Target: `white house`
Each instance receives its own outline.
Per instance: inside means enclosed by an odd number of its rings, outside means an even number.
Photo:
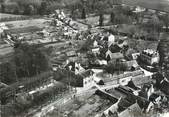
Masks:
[[[108,36],[108,47],[112,46],[111,45],[115,43],[115,36],[111,34]]]

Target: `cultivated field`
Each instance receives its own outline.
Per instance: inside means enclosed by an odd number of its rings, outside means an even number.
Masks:
[[[122,0],[124,4],[136,6],[141,6],[146,8],[155,9],[163,11],[169,12],[169,0]]]

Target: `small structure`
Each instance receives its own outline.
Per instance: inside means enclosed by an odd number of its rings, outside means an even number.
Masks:
[[[0,23],[0,34],[4,32],[4,30],[7,30],[8,28],[5,23]]]
[[[66,55],[69,57],[72,57],[77,55],[75,51],[69,51],[67,53],[66,51]]]
[[[140,55],[141,60],[144,61],[150,65],[152,65],[156,63],[159,63],[160,57],[159,58],[159,53],[153,50],[149,49],[145,50],[143,50],[143,51]]]
[[[112,46],[111,45],[115,43],[115,36],[111,34],[108,36],[108,47]]]
[[[84,71],[85,69],[79,64],[81,63],[71,62],[67,61],[67,65],[65,66],[66,70],[68,70],[74,72],[75,74],[79,74],[79,73]]]
[[[134,9],[136,10],[132,12],[137,13],[144,12],[146,9],[142,7],[138,6]]]
[[[100,53],[100,48],[98,47],[94,47],[96,48],[92,48],[92,53],[95,55],[99,55]]]

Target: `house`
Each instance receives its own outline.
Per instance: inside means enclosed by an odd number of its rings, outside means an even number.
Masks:
[[[146,49],[148,50],[143,50],[141,54],[140,55],[140,59],[150,65],[152,65],[156,63],[159,63],[160,57],[158,52],[150,49]]]
[[[103,65],[107,65],[108,64],[106,60],[101,60],[97,59],[96,61],[98,64],[102,66]]]
[[[7,87],[9,86],[1,82],[0,83],[0,89],[2,89]]]
[[[94,72],[93,71],[89,69],[90,70],[87,70],[83,72],[82,72],[78,75],[82,76],[83,80],[82,83],[83,81],[83,88],[86,87],[91,87],[93,85],[94,81],[94,76],[93,78]]]
[[[154,93],[154,88],[153,84],[152,84],[146,83],[148,84],[144,84],[140,92],[139,91],[139,96],[143,97],[149,100],[150,96]]]
[[[79,64],[81,63],[71,62],[67,61],[67,63],[65,67],[67,71],[68,70],[74,72],[76,74],[77,74],[84,71],[85,69]]]
[[[137,13],[144,12],[146,9],[142,7],[138,6],[134,9],[136,10],[132,12]]]
[[[65,84],[70,85],[76,87],[83,87],[83,77],[81,75],[77,74],[75,74],[75,72],[65,69],[61,68],[56,68],[58,69],[54,72],[53,77],[54,75],[54,80],[62,82]]]
[[[66,52],[66,54],[68,57],[72,57],[77,55],[75,51],[71,50],[73,51],[70,51]]]
[[[128,96],[126,98],[129,102],[133,103],[132,102],[138,101],[137,102],[139,106],[143,111],[148,112],[153,108],[154,108],[154,104],[145,98],[142,97],[138,95],[135,95],[131,89],[132,88],[128,88],[123,86],[118,86],[120,87],[114,88],[120,92],[124,93]]]
[[[100,53],[100,48],[98,47],[94,47],[96,48],[92,48],[92,53],[95,55],[99,55]]]
[[[165,79],[161,81],[160,84],[160,90],[164,92],[165,94],[169,95],[169,89],[168,91],[169,87],[169,83],[167,79]]]
[[[139,90],[140,88],[136,86],[132,80],[133,79],[131,79],[126,86],[127,86],[135,90]]]
[[[115,44],[115,36],[111,34],[108,36],[108,47],[110,47],[110,46]]]
[[[131,105],[132,106],[126,107],[127,108],[123,111],[118,113],[118,117],[142,117],[142,111],[140,107],[137,102]]]
[[[131,54],[133,60],[135,60],[139,57],[137,56],[140,56],[140,53],[135,53]]]
[[[0,34],[4,32],[4,30],[7,30],[8,28],[5,23],[0,23]]]
[[[121,99],[117,99],[119,100],[111,106],[102,113],[107,117],[112,113],[113,113],[117,112],[118,106],[119,103]]]
[[[162,96],[161,96],[157,94],[153,93],[149,98],[149,100],[155,104],[160,104],[162,99]]]
[[[124,99],[120,98],[118,101],[104,111],[101,115],[103,115],[100,117],[141,117],[142,113],[142,111],[140,107],[137,102],[133,103],[131,103]]]
[[[99,90],[96,90],[95,94],[101,97],[101,98],[110,100],[113,104],[118,104],[116,103],[120,100],[116,98],[112,95],[103,90],[97,89]]]
[[[123,54],[119,52],[115,53],[112,53],[109,49],[106,53],[106,58],[108,61],[111,60],[116,60],[124,58]]]
[[[151,111],[154,107],[153,101],[152,103],[150,100],[149,104],[148,102],[146,106],[145,104],[144,112],[148,113],[149,111],[150,113],[150,109]]]
[[[98,42],[95,40],[93,43],[93,47],[98,47]]]

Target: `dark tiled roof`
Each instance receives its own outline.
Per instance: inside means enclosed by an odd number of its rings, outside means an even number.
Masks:
[[[117,117],[131,117],[136,116],[134,117],[141,116],[141,109],[137,103],[135,103],[131,105],[126,109],[117,115],[120,115]]]
[[[169,81],[168,83],[165,79],[160,85],[161,88],[160,88],[165,94],[169,95]]]
[[[121,98],[119,97],[125,98],[127,95],[118,91],[113,88],[107,91],[107,92],[116,97],[117,98]]]
[[[84,78],[88,77],[92,75],[93,75],[94,72],[93,71],[89,69],[90,70],[87,70],[79,74]]]
[[[135,90],[138,90],[139,89],[134,83],[131,79],[126,86],[127,86]]]
[[[118,112],[122,112],[123,111],[132,105],[133,103],[130,102],[124,99],[121,99],[118,105]]]
[[[113,43],[109,48],[109,50],[113,53],[120,52],[121,48],[117,45],[113,45]]]

